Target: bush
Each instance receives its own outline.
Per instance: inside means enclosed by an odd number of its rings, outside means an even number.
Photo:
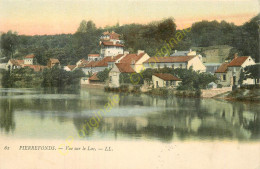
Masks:
[[[222,88],[224,86],[221,84],[217,84],[217,88]]]

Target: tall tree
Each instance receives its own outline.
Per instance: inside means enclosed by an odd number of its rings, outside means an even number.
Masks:
[[[13,58],[13,56],[17,47],[18,43],[18,36],[16,32],[8,31],[7,33],[3,33],[1,37],[1,44],[0,46],[4,56],[6,56],[8,58]]]

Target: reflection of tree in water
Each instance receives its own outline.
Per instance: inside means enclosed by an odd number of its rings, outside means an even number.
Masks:
[[[1,99],[0,104],[0,125],[1,129],[2,129],[6,130],[4,131],[8,133],[11,131],[14,131],[15,127],[14,117],[13,112],[12,101],[5,99]]]
[[[259,112],[258,112],[254,114],[254,119],[248,122],[248,125],[245,126],[245,128],[251,131],[252,135],[252,139],[259,139],[260,137],[260,119],[259,115],[260,116]]]
[[[135,138],[158,139],[162,141],[170,141],[175,137],[182,140],[195,138],[200,139],[236,139],[243,140],[252,138],[259,134],[259,116],[255,116],[254,120],[249,119],[243,115],[245,108],[245,104],[235,103],[223,102],[221,106],[218,106],[219,102],[215,101],[210,102],[206,101],[202,104],[200,99],[175,98],[169,99],[154,97],[143,97],[143,103],[140,102],[140,98],[130,98],[130,101],[127,96],[121,100],[119,105],[123,106],[128,105],[138,105],[165,107],[165,110],[138,117],[107,117],[100,123],[98,128],[92,130],[88,135],[89,137],[93,137],[94,130],[104,135],[113,133],[115,139],[125,136],[128,138]],[[82,126],[87,119],[76,118],[74,122],[78,130],[82,129]],[[216,109],[211,108],[214,105]],[[207,104],[206,108],[203,104]]]

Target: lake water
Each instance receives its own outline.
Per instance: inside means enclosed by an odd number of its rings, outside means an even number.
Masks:
[[[115,97],[116,93],[107,93],[100,89],[82,89],[74,91],[66,91],[60,92],[52,90],[34,89],[0,89],[0,135],[8,137],[23,138],[67,139],[68,137],[72,137],[76,139],[99,140],[158,140],[164,142],[171,142],[177,140],[227,140],[250,141],[260,141],[260,109],[259,104],[253,103],[230,102],[223,100],[183,98],[166,98],[144,95],[136,95],[130,94],[125,96],[120,93],[118,102],[114,102],[111,109],[105,114],[97,116],[97,112],[104,108],[107,103],[110,102],[109,98]],[[95,117],[96,121],[99,116],[98,124],[93,125]],[[84,127],[88,128],[86,133],[81,133]]]

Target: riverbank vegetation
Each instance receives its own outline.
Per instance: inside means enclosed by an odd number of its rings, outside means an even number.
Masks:
[[[12,71],[7,70],[9,71],[4,70],[0,73],[2,73],[2,77],[1,84],[4,88],[38,88],[42,87],[47,88],[57,87],[58,88],[79,87],[80,83],[80,78],[85,76],[83,72],[81,70],[77,70],[70,72],[68,72],[64,70],[57,67],[54,67],[50,69],[44,69],[43,72],[36,72],[32,69],[28,68],[13,69]]]

